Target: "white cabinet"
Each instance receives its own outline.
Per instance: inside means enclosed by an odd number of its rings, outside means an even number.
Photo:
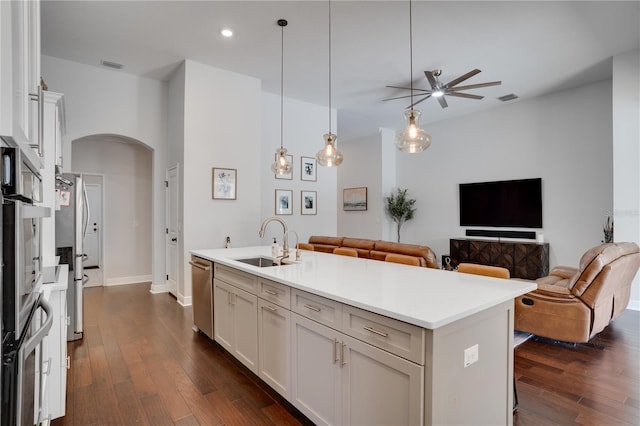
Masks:
[[[259,298],[258,303],[258,313],[259,377],[285,398],[289,397],[291,384],[290,363],[290,334],[291,312],[283,307]]]
[[[406,425],[423,424],[423,397],[424,367],[419,362],[423,359],[424,329],[298,290],[292,290],[292,309],[296,311],[292,317],[292,344],[293,370],[292,402],[316,424],[383,424]]]
[[[66,385],[68,364],[66,340],[67,330],[67,302],[66,293],[67,289],[68,265],[61,265],[57,282],[49,284],[43,284],[42,292],[52,309],[53,323],[48,335],[43,341],[42,349],[43,369],[45,376],[43,382],[44,386],[41,397],[42,401],[40,420],[47,425],[51,420],[65,415],[66,401]]]
[[[253,372],[258,374],[258,355],[257,296],[214,277],[214,330],[215,340]]]
[[[0,58],[2,59],[0,67],[0,136],[9,137],[25,149],[32,147],[37,148],[41,157],[43,156],[40,119],[41,121],[43,104],[40,89],[40,4],[38,0],[28,1],[0,1]]]

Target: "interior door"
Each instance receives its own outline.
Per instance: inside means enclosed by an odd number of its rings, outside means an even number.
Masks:
[[[178,256],[179,251],[178,248],[178,167],[177,165],[167,169],[166,176],[167,181],[166,188],[165,204],[166,212],[166,275],[168,291],[177,298]]]
[[[88,211],[89,215],[84,244],[85,254],[88,256],[84,262],[84,268],[96,268],[100,266],[100,248],[102,224],[101,220],[102,204],[102,185],[91,183],[85,184],[89,207]]]

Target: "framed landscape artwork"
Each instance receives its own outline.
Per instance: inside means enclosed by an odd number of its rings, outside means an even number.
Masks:
[[[293,191],[291,190],[287,190],[275,189],[275,215],[292,215],[293,213],[292,199]]]
[[[367,211],[367,187],[358,187],[356,188],[347,188],[343,189],[343,211]]]
[[[236,169],[218,168],[212,168],[212,198],[214,199],[235,200],[237,195],[236,193],[237,185],[237,173]]]
[[[317,191],[301,191],[301,215],[315,215],[317,212]]]
[[[281,179],[292,180],[293,178],[293,174],[291,171],[290,173],[282,175],[274,174],[275,178],[277,179]],[[286,155],[287,162],[292,166],[292,172],[293,170],[293,156],[291,155]],[[274,162],[277,155],[277,154],[275,154],[274,158]]]
[[[316,175],[316,171],[317,165],[315,157],[306,157],[302,156],[301,159],[301,181],[317,181]]]

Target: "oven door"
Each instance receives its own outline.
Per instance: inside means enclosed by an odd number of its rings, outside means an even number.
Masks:
[[[52,311],[50,307],[43,298],[39,297],[30,313],[25,331],[19,340],[14,344],[4,348],[4,356],[2,374],[2,425],[32,425],[40,423],[41,398],[42,372],[41,346],[44,338],[48,335],[51,328],[53,319],[51,315]],[[35,311],[42,308],[47,318],[42,322],[35,321]]]
[[[3,238],[2,245],[3,260],[2,293],[2,314],[4,333],[11,332],[16,340],[22,335],[26,323],[37,296],[34,291],[41,274],[41,228],[42,218],[50,215],[50,209],[44,207],[31,205],[18,200],[5,200],[2,206],[3,210],[2,231]]]
[[[2,147],[0,150],[2,161],[2,172],[0,176],[0,183],[2,188],[2,192],[5,197],[18,199],[29,203],[42,202],[42,178],[38,168],[19,148],[8,148]]]

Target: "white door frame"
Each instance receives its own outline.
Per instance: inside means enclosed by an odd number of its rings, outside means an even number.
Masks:
[[[101,223],[99,227],[99,235],[98,260],[99,272],[101,276],[101,285],[104,287],[107,274],[106,274],[104,262],[104,255],[105,239],[108,234],[106,231],[107,230],[105,218],[105,198],[104,196],[107,183],[104,174],[96,173],[89,173],[81,172],[85,186],[87,185],[86,180],[87,176],[95,177],[99,178],[101,183],[100,200],[101,209],[100,214],[100,219]]]
[[[171,286],[169,283],[169,265],[174,261],[175,269],[175,296],[179,304],[184,305],[183,296],[179,290],[179,285],[181,281],[180,260],[180,256],[182,243],[179,231],[179,209],[180,183],[179,164],[176,164],[167,168],[165,174],[165,231],[165,278],[166,276],[165,286],[170,293]],[[175,234],[175,238],[177,238],[175,254],[176,258],[171,260],[170,256],[171,252],[170,248],[169,221],[170,216],[169,212],[171,208],[175,209],[176,227]],[[176,206],[170,206],[169,188],[168,185],[170,172],[175,171],[175,177]]]

